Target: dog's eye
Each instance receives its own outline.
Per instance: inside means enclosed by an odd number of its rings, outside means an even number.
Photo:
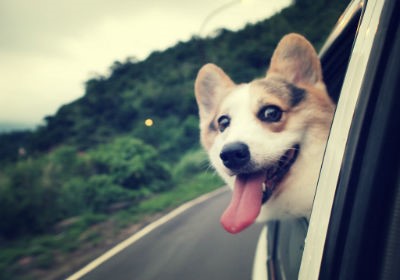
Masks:
[[[277,106],[273,105],[269,105],[264,107],[259,111],[258,116],[258,117],[261,121],[270,122],[277,122],[281,120],[282,114],[282,110]]]
[[[230,124],[230,118],[228,116],[224,115],[220,117],[219,117],[217,121],[218,123],[218,127],[220,132],[223,132]]]

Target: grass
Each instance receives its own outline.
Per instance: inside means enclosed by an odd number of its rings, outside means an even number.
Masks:
[[[176,166],[174,175],[176,184],[174,188],[164,192],[156,194],[142,201],[133,207],[108,215],[103,215],[88,213],[75,218],[73,223],[61,231],[34,237],[29,237],[9,243],[0,243],[0,279],[53,279],[73,272],[71,267],[64,267],[71,259],[79,259],[75,256],[80,256],[85,263],[89,258],[82,255],[89,253],[93,258],[93,250],[100,253],[123,237],[122,232],[136,224],[143,224],[145,220],[151,220],[151,217],[168,211],[203,194],[216,189],[222,185],[222,181],[214,174],[210,172],[196,172],[196,168],[204,163],[204,155],[196,152],[185,158]]]
[[[190,182],[181,183],[179,186],[168,192],[160,194],[150,199],[146,200],[139,204],[138,208],[139,212],[144,213],[150,214],[170,208],[173,208],[185,202],[195,198],[202,194],[209,192],[215,189],[223,184],[220,179],[213,175],[209,174],[199,174]]]

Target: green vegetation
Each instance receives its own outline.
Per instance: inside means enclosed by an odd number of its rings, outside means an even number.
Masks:
[[[110,75],[94,77],[86,82],[84,96],[69,104],[62,106],[55,115],[46,117],[45,124],[34,131],[11,132],[0,134],[0,279],[27,279],[33,270],[35,276],[63,263],[72,254],[107,244],[106,240],[115,238],[122,230],[152,214],[170,209],[203,193],[219,187],[222,183],[208,166],[207,160],[199,145],[197,109],[193,94],[193,85],[198,69],[207,62],[218,64],[238,83],[262,76],[265,72],[272,52],[280,38],[286,33],[297,32],[306,36],[316,47],[320,47],[348,1],[306,0],[296,0],[292,5],[269,19],[234,32],[223,29],[214,37],[202,38],[194,37],[187,42],[182,42],[162,52],[154,52],[144,61],[127,60],[123,62],[115,62],[110,68]],[[146,126],[144,122],[150,117],[153,121],[153,126]]]
[[[61,265],[67,261],[69,255],[76,253],[78,249],[84,251],[107,245],[107,240],[118,238],[120,231],[153,215],[176,207],[187,201],[221,186],[222,182],[216,174],[211,170],[204,172],[204,168],[207,164],[206,154],[200,150],[189,151],[171,171],[179,176],[175,177],[174,186],[163,192],[140,194],[140,198],[128,192],[126,196],[121,196],[120,192],[124,189],[109,182],[104,185],[104,175],[91,175],[86,185],[78,185],[84,190],[77,189],[76,200],[69,198],[76,206],[71,208],[76,215],[55,224],[43,234],[25,235],[21,238],[12,238],[1,245],[0,264],[0,279],[18,279],[18,275],[25,280],[29,271],[33,279],[38,279],[44,271]],[[89,182],[91,178],[94,178],[96,189]],[[65,201],[58,206],[69,205],[69,201]],[[46,212],[44,204],[41,211]],[[112,207],[119,205],[124,207],[122,208]],[[66,183],[68,188],[73,183]],[[20,230],[26,229],[25,224]],[[115,201],[123,202],[118,205]],[[128,199],[131,203],[125,203]],[[86,193],[91,193],[90,197]]]

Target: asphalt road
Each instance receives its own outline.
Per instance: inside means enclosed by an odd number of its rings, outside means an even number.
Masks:
[[[251,278],[252,264],[259,233],[262,225],[254,225],[238,235],[232,235],[224,231],[219,223],[220,216],[230,199],[231,191],[227,191],[191,208],[175,218],[159,227],[142,238],[135,243],[87,274],[81,279],[92,280],[117,280],[121,279],[150,280],[195,280],[199,279],[214,280],[222,280],[226,279],[233,280],[245,280]]]

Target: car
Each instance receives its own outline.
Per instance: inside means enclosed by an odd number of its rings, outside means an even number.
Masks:
[[[301,279],[305,280],[320,279],[400,279],[400,175],[399,131],[400,117],[400,33],[399,22],[400,0],[352,0],[319,53],[326,85],[333,100],[338,103],[325,153],[310,219],[305,218],[283,221],[273,221],[266,224],[259,238],[253,270],[253,279]]]

